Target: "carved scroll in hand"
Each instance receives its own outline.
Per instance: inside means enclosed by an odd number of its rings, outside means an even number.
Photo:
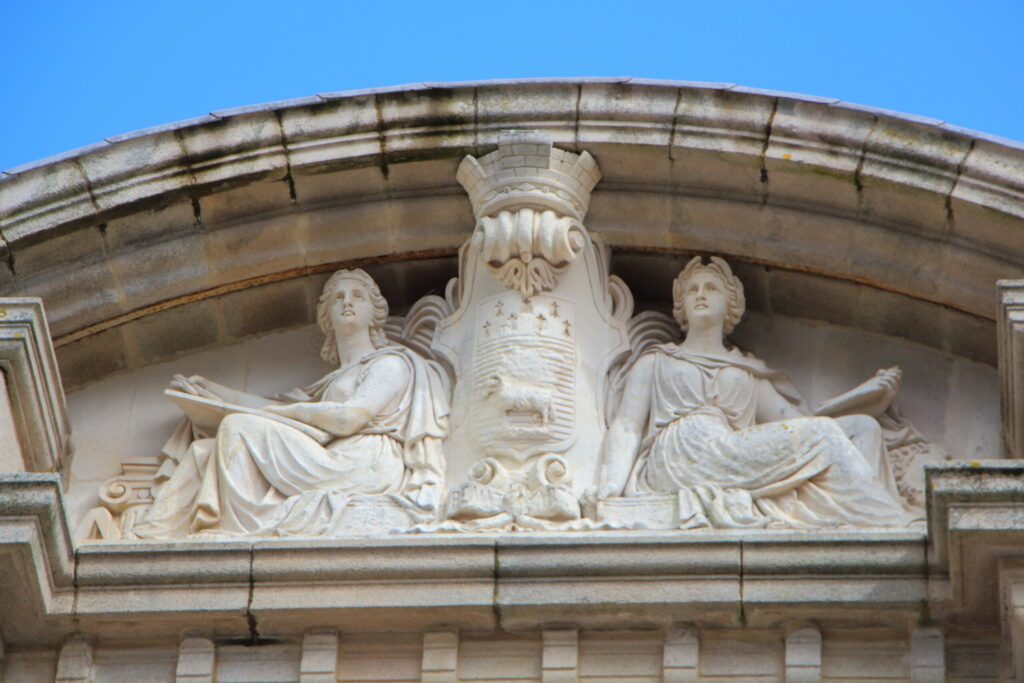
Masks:
[[[742,284],[725,261],[714,256],[707,265],[695,256],[677,277],[673,285],[674,317],[686,335],[682,342],[655,344],[639,354],[624,373],[624,387],[602,448],[602,471],[596,493],[598,516],[602,501],[624,496],[643,499],[650,509],[615,510],[618,525],[631,516],[639,524],[676,517],[679,527],[707,526],[743,529],[770,527],[807,528],[901,526],[915,522],[920,516],[906,509],[893,482],[879,424],[866,414],[810,418],[802,400],[785,377],[759,360],[728,345],[725,337],[742,318],[745,302]],[[899,372],[894,370],[883,372],[833,402],[833,411],[860,404],[887,410],[899,385]],[[668,330],[654,317],[643,334],[631,334],[635,354],[646,341],[666,336]],[[656,511],[673,508],[671,515]]]
[[[815,412],[819,415],[833,417],[859,414],[874,417],[880,425],[896,487],[904,501],[914,508],[923,508],[925,501],[924,465],[935,464],[951,459],[947,452],[939,445],[929,442],[899,410],[895,401],[902,382],[902,372],[896,367],[879,370],[874,376],[848,392],[820,404]]]
[[[433,518],[444,495],[445,460],[441,445],[448,432],[450,378],[438,364],[412,349],[418,347],[428,352],[437,322],[449,312],[446,301],[434,296],[415,305],[405,323],[397,326],[398,345],[388,339],[388,305],[372,278],[362,270],[340,270],[327,280],[317,307],[317,319],[326,338],[320,355],[339,367],[314,384],[272,400],[199,378],[177,378],[167,394],[188,417],[165,447],[162,468],[136,489],[150,496],[137,506],[148,508],[132,519],[131,535],[138,538],[179,538],[198,535],[229,536],[333,535],[401,527]],[[120,513],[115,499],[126,486],[119,480],[110,497],[100,494],[109,512]],[[95,524],[112,527],[113,515],[97,513]]]

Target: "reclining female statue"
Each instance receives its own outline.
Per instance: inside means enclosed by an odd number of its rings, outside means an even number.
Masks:
[[[904,526],[914,517],[905,509],[893,481],[879,425],[871,416],[811,417],[791,385],[761,361],[727,345],[725,337],[741,319],[745,305],[742,285],[722,258],[713,257],[707,266],[696,256],[674,280],[674,317],[687,335],[682,343],[661,345],[640,356],[628,372],[622,398],[603,445],[598,498],[679,493],[684,527],[709,526],[728,528],[765,527]],[[870,411],[884,412],[899,388],[899,370],[885,370],[847,394],[829,402],[832,415],[842,407],[878,403]]]
[[[389,309],[376,284],[363,270],[341,270],[327,281],[317,307],[317,320],[326,337],[321,356],[339,367],[308,388],[291,393],[288,401],[276,401],[230,389],[200,376],[174,378],[172,389],[202,401],[232,405],[239,410],[224,417],[212,438],[192,439],[194,424],[176,448],[164,448],[174,472],[162,485],[146,518],[133,529],[135,536],[162,538],[210,532],[227,535],[317,535],[338,532],[344,511],[354,497],[388,495],[418,518],[431,517],[443,492],[444,462],[441,444],[448,431],[449,387],[441,369],[405,347],[389,344],[382,330]]]

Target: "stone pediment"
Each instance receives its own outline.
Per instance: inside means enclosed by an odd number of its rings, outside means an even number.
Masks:
[[[696,670],[696,633],[787,633],[783,665],[821,671],[832,633],[896,624],[907,638],[915,669],[934,671],[967,632],[1019,639],[1019,502],[1014,464],[988,461],[1016,451],[1015,285],[1005,282],[998,308],[994,280],[1024,275],[1021,151],[1011,143],[838,102],[719,86],[635,81],[465,84],[343,95],[224,112],[174,127],[121,137],[72,157],[12,170],[0,181],[0,229],[10,251],[5,293],[39,295],[46,305],[71,417],[54,391],[43,409],[12,393],[11,404],[60,437],[70,421],[74,462],[59,448],[0,482],[9,609],[0,614],[7,644],[53,646],[75,632],[87,639],[64,644],[60,666],[92,661],[93,640],[175,639],[203,622],[204,634],[182,640],[177,662],[212,662],[232,638],[259,644],[304,633],[301,664],[313,650],[340,646],[319,631],[425,633],[422,672],[459,650],[459,632],[543,633],[544,653],[581,652],[586,632],[639,629],[657,631],[664,672]],[[818,477],[787,481],[800,492],[806,480],[835,502],[871,489],[878,520],[916,510],[894,528],[848,516],[842,529],[778,530],[778,520],[808,521],[769,489],[785,477],[760,484],[692,482],[675,467],[678,450],[609,446],[607,434],[637,398],[631,380],[653,355],[689,365],[664,375],[676,387],[696,367],[719,394],[744,392],[739,373],[771,385],[806,442],[828,441],[829,468],[852,462],[879,429],[884,462],[855,487],[825,486]],[[325,375],[303,397],[280,397],[279,417],[307,422],[336,457],[362,453],[331,431],[353,428],[287,406],[343,401],[377,373],[403,390],[349,434],[402,442],[396,471],[326,495],[288,492],[288,515],[257,525],[258,534],[226,538],[154,533],[160,541],[138,541],[188,455],[217,464],[224,417],[238,405],[195,374],[264,397]],[[758,358],[684,348],[678,325],[702,319],[703,305],[685,303],[689,284],[725,283],[746,292],[747,315],[729,338]],[[339,375],[316,359],[324,338],[313,322],[349,325],[343,308],[362,295],[387,301],[366,309],[378,337],[346,361],[345,346],[334,349]],[[181,412],[161,396],[173,371],[192,428],[177,451],[164,447]],[[737,435],[765,418],[699,395]],[[229,422],[240,438],[281,433],[263,414]],[[309,521],[309,510],[347,508],[281,539],[262,532]],[[248,477],[282,461],[277,448],[254,448]],[[748,450],[708,451],[704,457],[743,458]]]

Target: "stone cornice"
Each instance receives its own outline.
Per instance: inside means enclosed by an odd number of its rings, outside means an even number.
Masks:
[[[924,536],[917,532],[811,534],[787,532],[733,533],[635,532],[499,535],[424,535],[318,540],[87,544],[73,551],[55,475],[5,475],[0,481],[0,577],[4,578],[0,626],[6,643],[55,642],[73,631],[104,638],[176,637],[180,628],[201,621],[222,638],[262,638],[315,626],[352,630],[412,630],[443,627],[520,630],[571,622],[592,628],[613,628],[640,623],[661,628],[679,620],[716,626],[771,625],[805,619],[828,620],[842,609],[844,621],[875,623],[880,612],[909,624],[920,617],[927,590]]]
[[[731,259],[832,279],[907,300],[907,314],[875,321],[874,331],[895,334],[986,362],[994,362],[995,279],[1024,277],[1024,146],[933,121],[819,98],[715,84],[659,82],[634,79],[580,79],[418,85],[335,94],[230,110],[122,136],[68,154],[9,170],[0,182],[1,293],[43,297],[58,346],[80,346],[61,358],[95,356],[82,340],[103,336],[96,344],[109,355],[100,371],[69,369],[64,376],[71,387],[98,375],[234,338],[212,330],[210,298],[268,283],[284,283],[346,264],[453,254],[472,230],[473,216],[454,175],[463,156],[488,153],[507,130],[539,130],[563,149],[593,153],[604,174],[592,197],[586,226],[617,250],[666,254],[719,253]],[[171,309],[191,309],[207,327],[190,346],[165,339],[158,354],[138,325]],[[854,316],[832,323],[861,325]],[[899,320],[922,321],[906,330]]]
[[[179,195],[196,196],[217,188],[272,175],[351,168],[474,152],[494,146],[499,132],[519,128],[543,129],[559,144],[579,148],[610,142],[667,148],[730,150],[760,157],[762,167],[786,162],[816,165],[822,172],[847,175],[860,184],[877,177],[910,188],[1022,216],[1024,201],[1024,145],[929,119],[817,97],[740,87],[732,84],[692,83],[623,78],[546,80],[414,85],[335,93],[218,111],[208,115],[112,137],[94,145],[7,170],[0,180],[0,231],[7,242],[45,239],[46,232],[79,220],[97,222],[134,210],[139,204],[164,203]]]
[[[963,627],[993,627],[999,620],[998,588],[1001,565],[1021,561],[1024,553],[1024,461],[989,460],[946,464],[926,468],[929,557],[933,614],[956,620]]]

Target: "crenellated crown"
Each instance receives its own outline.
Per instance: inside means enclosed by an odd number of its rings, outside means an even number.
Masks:
[[[462,160],[457,173],[457,179],[469,195],[476,219],[494,215],[501,211],[527,207],[543,210],[549,209],[582,222],[588,208],[592,190],[602,175],[594,158],[586,151],[579,155],[553,147],[552,143],[536,133],[508,133],[500,136],[498,150],[478,159],[468,155]]]

